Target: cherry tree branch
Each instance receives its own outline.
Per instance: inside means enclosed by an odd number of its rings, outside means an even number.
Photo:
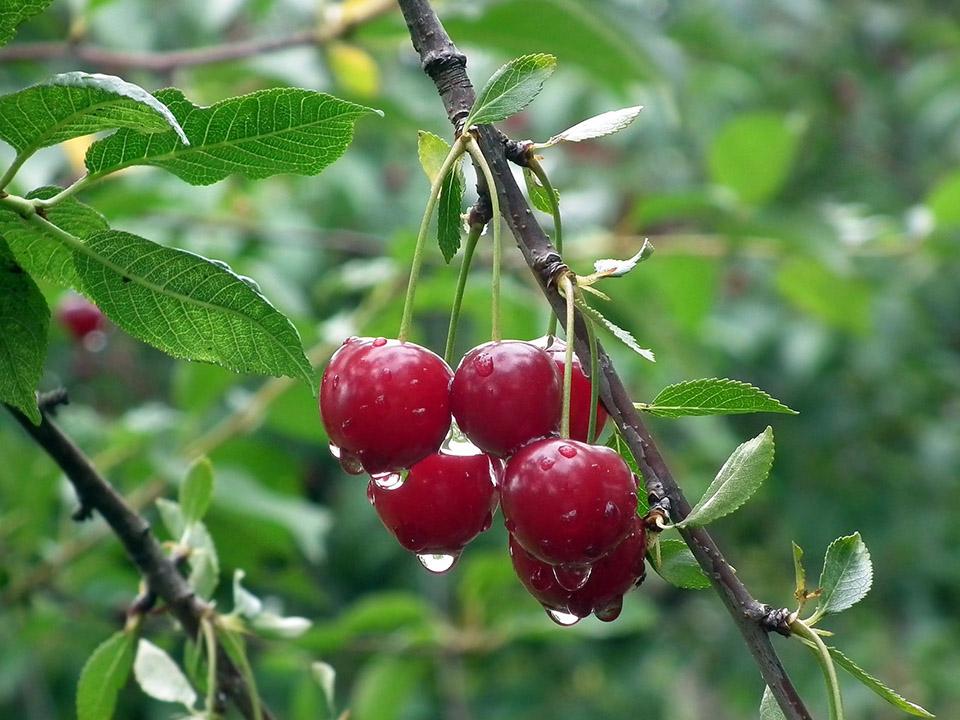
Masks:
[[[731,616],[755,660],[760,672],[788,720],[811,720],[811,716],[788,676],[768,637],[770,630],[783,630],[775,620],[781,615],[754,598],[725,558],[708,532],[701,528],[684,528],[681,534]],[[537,222],[509,167],[504,136],[491,126],[481,126],[475,133],[495,179],[503,215],[526,261],[559,319],[564,320],[565,304],[555,285],[556,279],[567,267]],[[464,122],[475,100],[475,92],[466,72],[466,57],[458,51],[427,0],[398,0],[414,46],[419,54],[424,72],[432,79],[456,133],[462,132]],[[668,509],[673,520],[677,523],[689,514],[691,507],[674,479],[663,457],[642,420],[607,354],[598,346],[600,395],[636,460],[650,494]],[[578,317],[575,334],[577,355],[587,363],[590,357],[583,317]]]

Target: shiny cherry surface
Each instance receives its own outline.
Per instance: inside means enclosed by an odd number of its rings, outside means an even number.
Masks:
[[[571,385],[570,433],[571,439],[588,442],[587,434],[589,427],[589,414],[591,390],[591,382],[575,353],[572,360],[573,374]],[[562,384],[564,377],[566,343],[560,339],[544,336],[530,342],[543,349],[554,360]],[[600,401],[597,403],[595,437],[599,436],[609,415]]]

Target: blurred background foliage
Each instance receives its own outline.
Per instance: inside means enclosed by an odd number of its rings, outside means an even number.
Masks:
[[[513,137],[540,140],[596,112],[637,103],[646,107],[632,128],[604,141],[548,151],[545,165],[560,192],[571,263],[584,272],[596,257],[628,257],[648,236],[657,248],[654,259],[605,289],[616,299],[608,314],[658,353],[653,366],[606,342],[638,400],[649,400],[670,381],[723,375],[753,382],[802,413],[798,416],[650,420],[682,485],[696,498],[734,446],[772,422],[779,438],[774,473],[752,504],[716,527],[718,539],[755,595],[776,605],[792,603],[791,539],[805,547],[812,566],[831,538],[860,529],[876,564],[875,589],[864,603],[826,626],[839,632],[838,645],[867,668],[944,718],[960,717],[960,562],[960,393],[960,21],[950,3],[804,0],[481,0],[436,4],[478,83],[516,53],[555,52],[561,68],[529,110],[504,126]],[[234,376],[217,368],[173,361],[113,330],[99,352],[75,345],[55,328],[43,387],[67,386],[74,402],[60,414],[64,425],[120,489],[156,518],[150,499],[173,495],[189,454],[207,448],[217,468],[217,498],[208,520],[226,577],[243,567],[247,586],[286,612],[314,619],[314,628],[297,641],[255,641],[252,653],[263,694],[283,718],[324,718],[327,706],[307,667],[321,658],[337,669],[337,709],[352,708],[352,720],[644,717],[735,719],[755,716],[763,685],[741,641],[712,592],[680,592],[651,576],[613,625],[587,620],[568,630],[553,625],[512,576],[501,524],[475,542],[448,576],[430,576],[386,534],[366,500],[363,480],[344,475],[328,452],[313,400],[304,386]],[[159,170],[138,167],[83,194],[116,227],[229,262],[293,318],[318,360],[348,333],[394,335],[400,316],[398,296],[428,186],[416,158],[416,130],[451,134],[435,91],[422,73],[396,11],[337,42],[161,73],[91,65],[67,57],[0,64],[0,90],[7,93],[66,69],[110,71],[153,90],[173,83],[199,104],[278,84],[321,89],[383,109],[386,117],[364,121],[347,155],[318,178],[281,177],[255,183],[235,177],[209,187],[189,187]],[[72,523],[74,498],[54,467],[7,417],[0,424],[0,717],[71,718],[75,683],[86,656],[116,627],[137,589],[137,575],[101,522]],[[13,44],[66,39],[134,54],[289,34],[365,3],[306,0],[175,0],[55,0],[51,10],[26,24]],[[418,337],[439,350],[456,273],[433,251],[418,299]],[[506,334],[527,339],[543,334],[547,311],[517,252],[506,286]],[[84,139],[39,153],[21,172],[16,190],[72,181],[81,170]],[[481,244],[458,340],[463,350],[487,338],[489,248]],[[819,672],[805,652],[785,646],[787,664],[816,715],[825,708]],[[867,691],[844,680],[849,719],[900,717]],[[147,699],[131,685],[122,695],[118,718],[168,718],[171,709]],[[182,639],[159,617],[146,626],[154,640],[180,654]]]

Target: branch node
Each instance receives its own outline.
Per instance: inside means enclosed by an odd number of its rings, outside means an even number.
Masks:
[[[785,637],[789,637],[793,634],[790,626],[792,611],[786,608],[772,608],[764,603],[759,606],[760,614],[758,621],[762,629],[768,632],[775,632]]]
[[[62,405],[68,405],[70,401],[68,391],[64,388],[59,388],[52,391],[38,394],[38,406],[41,412],[55,415],[58,407]]]
[[[501,139],[503,143],[505,157],[511,162],[522,167],[528,167],[531,150],[534,145],[533,141],[527,140],[513,140],[501,132]]]

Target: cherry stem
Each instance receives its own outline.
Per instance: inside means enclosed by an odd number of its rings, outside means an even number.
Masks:
[[[570,412],[572,388],[573,360],[574,341],[575,307],[574,285],[569,275],[565,275],[560,282],[566,299],[566,343],[564,367],[562,404],[561,435],[564,438],[570,439]]]
[[[589,422],[587,436],[587,442],[593,444],[596,440],[596,430],[599,393],[598,372],[597,339],[594,324],[589,318],[584,317],[590,354],[590,370],[589,374],[590,390]]]
[[[486,181],[492,209],[493,239],[493,266],[491,287],[492,301],[491,339],[495,342],[502,340],[501,327],[501,310],[500,297],[502,246],[500,230],[501,221],[499,200],[497,188],[492,172],[488,163],[475,139],[465,132],[460,138],[466,138],[466,149],[482,172]]]
[[[828,707],[830,720],[844,720],[841,695],[835,667],[828,648],[818,634],[801,620],[797,619],[790,623],[790,628],[795,635],[811,648],[815,655],[823,673],[828,692]]]
[[[460,270],[451,312],[446,343],[443,358],[450,365],[453,355],[459,319],[464,292],[474,252],[485,225],[480,223],[474,223],[470,228],[464,248],[464,254]]]
[[[562,255],[563,249],[562,222],[557,195],[545,171],[536,156],[531,151],[527,160],[527,165],[546,191],[550,202],[554,226],[554,244],[558,253]],[[557,324],[557,317],[551,312],[548,323],[547,336],[552,336],[556,334]]]
[[[398,338],[402,343],[408,338],[411,326],[416,288],[422,264],[426,238],[431,218],[438,199],[441,188],[448,173],[464,151],[465,141],[462,136],[454,144],[433,181],[431,185],[430,192],[417,237],[404,304]]]

